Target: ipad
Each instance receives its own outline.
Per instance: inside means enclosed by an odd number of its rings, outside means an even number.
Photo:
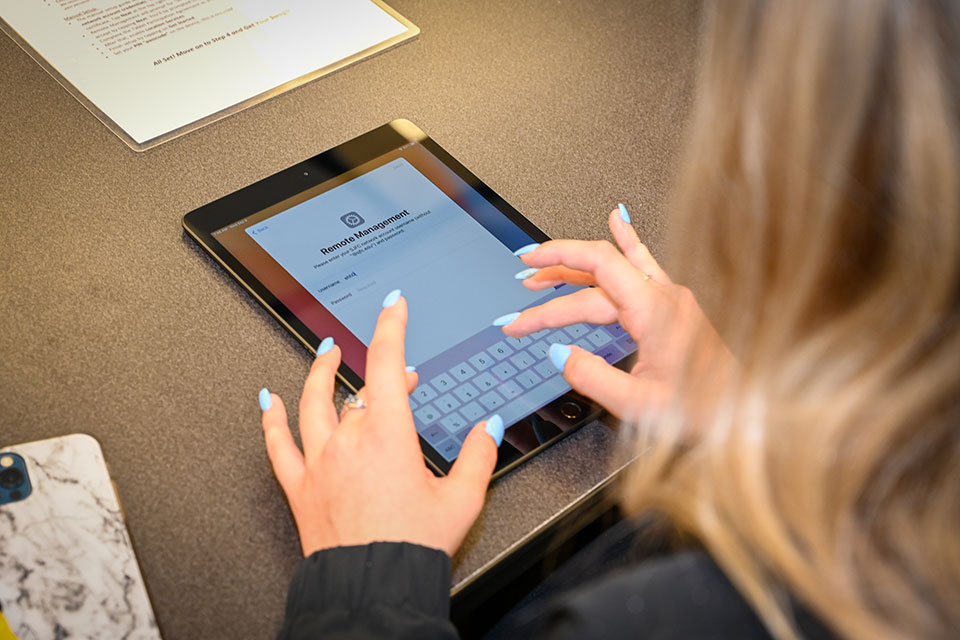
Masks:
[[[496,469],[500,474],[596,417],[601,410],[573,392],[546,355],[550,343],[576,344],[617,365],[635,351],[635,341],[619,326],[578,325],[542,331],[520,339],[509,338],[491,321],[504,314],[519,311],[577,290],[569,285],[531,293],[513,276],[525,267],[514,251],[549,238],[408,120],[396,120],[184,215],[184,229],[313,353],[325,336],[332,336],[343,352],[339,379],[353,391],[363,386],[366,353],[384,296],[393,289],[401,289],[410,309],[405,346],[407,364],[416,366],[420,383],[409,400],[425,458],[436,473],[447,473],[472,425],[498,412],[508,425]]]

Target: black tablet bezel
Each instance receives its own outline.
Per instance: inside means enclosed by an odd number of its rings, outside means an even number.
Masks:
[[[537,243],[551,239],[409,120],[397,119],[192,211],[183,216],[182,224],[187,233],[209,253],[313,354],[322,338],[316,335],[216,239],[213,233],[280,202],[304,192],[357,167],[411,143],[419,143]],[[598,417],[600,410],[589,401],[571,392],[550,404],[572,401],[582,408],[582,415],[562,433],[525,454],[506,442],[499,449],[496,476],[501,474],[572,432],[588,420]],[[446,474],[452,465],[421,437],[421,448],[433,471]],[[341,364],[337,376],[353,393],[363,386],[363,379],[347,365]],[[552,417],[558,416],[561,412],[553,411]]]

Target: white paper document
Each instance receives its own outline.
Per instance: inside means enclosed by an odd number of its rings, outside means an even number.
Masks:
[[[0,0],[0,13],[6,30],[62,83],[134,148],[142,149],[243,108],[416,35],[419,29],[378,0]]]

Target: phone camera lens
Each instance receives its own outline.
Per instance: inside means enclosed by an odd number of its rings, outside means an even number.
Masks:
[[[8,468],[0,471],[0,487],[7,489],[12,489],[21,485],[24,481],[24,475],[19,469],[13,468]]]

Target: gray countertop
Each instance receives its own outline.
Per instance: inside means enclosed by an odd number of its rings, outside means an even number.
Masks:
[[[607,238],[606,213],[621,200],[628,205],[641,236],[657,254],[663,237],[664,209],[692,91],[698,16],[694,0],[567,2],[547,0],[469,2],[461,1],[392,0],[391,5],[422,29],[420,38],[142,154],[129,150],[8,38],[0,36],[0,141],[2,245],[0,252],[0,389],[0,445],[24,442],[80,431],[99,438],[116,481],[161,627],[168,638],[263,638],[277,631],[289,578],[299,556],[295,529],[264,454],[256,395],[262,386],[296,400],[311,360],[310,355],[182,233],[179,219],[186,212],[397,117],[411,119],[551,237]],[[460,585],[608,477],[615,434],[595,422],[494,484],[486,508],[454,562],[454,583]]]

